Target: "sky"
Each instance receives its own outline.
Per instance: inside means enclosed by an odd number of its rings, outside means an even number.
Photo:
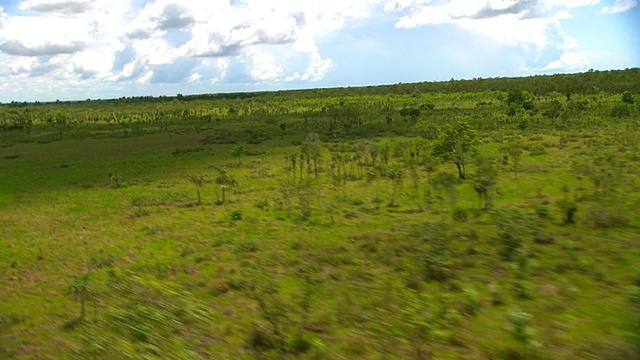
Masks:
[[[187,0],[0,0],[0,102],[72,100],[145,96],[296,89],[373,85],[475,78],[523,76],[640,67],[640,0]]]

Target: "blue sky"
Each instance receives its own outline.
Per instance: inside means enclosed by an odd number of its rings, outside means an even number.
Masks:
[[[252,0],[0,0],[0,102],[111,98],[125,96],[165,95],[369,85],[486,77],[520,76],[640,67],[640,0]]]

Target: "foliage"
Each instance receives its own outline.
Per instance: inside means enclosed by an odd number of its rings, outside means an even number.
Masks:
[[[185,178],[195,186],[197,190],[197,194],[198,198],[197,204],[201,204],[201,190],[206,182],[206,178],[204,176],[194,175],[186,175]]]
[[[578,209],[577,204],[573,201],[565,197],[566,198],[560,199],[556,202],[557,207],[562,211],[563,215],[563,220],[565,224],[575,224],[575,215]]]
[[[188,343],[179,335],[189,327],[193,331],[201,324],[207,322],[209,317],[208,312],[202,305],[189,300],[189,294],[152,278],[142,276],[129,272],[113,269],[108,272],[109,276],[107,284],[109,291],[105,300],[109,305],[104,316],[100,323],[89,323],[78,329],[79,344],[75,351],[77,356],[88,358],[102,358],[106,356],[111,358],[184,359],[195,359],[199,356],[190,349]]]
[[[91,273],[87,273],[79,277],[75,277],[71,283],[68,291],[73,297],[80,305],[80,309],[79,320],[84,320],[86,313],[86,302],[92,300],[95,294],[93,282],[93,278]]]
[[[479,142],[476,132],[472,129],[470,124],[466,122],[459,122],[452,125],[445,125],[442,129],[441,133],[433,148],[434,155],[441,157],[445,161],[453,162],[456,166],[458,170],[459,178],[464,179],[466,175],[465,166],[473,156],[477,155],[477,146]]]
[[[236,158],[239,164],[241,163],[241,156],[246,154],[246,150],[244,146],[241,144],[237,144],[239,145],[234,146],[231,151],[231,155],[235,158]]]
[[[0,264],[0,357],[19,358],[295,358],[559,358],[634,358],[631,349],[637,338],[637,287],[638,168],[638,102],[626,103],[620,94],[639,92],[638,69],[525,78],[501,78],[368,87],[234,94],[210,94],[50,103],[17,103],[0,105],[0,258],[11,260]],[[462,122],[475,137],[474,150],[463,156],[468,186],[454,170],[454,148],[436,151]],[[184,174],[196,174],[214,182],[219,206],[193,206],[193,184]],[[567,212],[555,202],[564,197],[583,215],[570,228],[552,220]],[[69,284],[69,274],[78,274],[75,293],[60,295],[60,284]],[[501,305],[526,309],[528,320],[520,321]],[[254,144],[236,159],[231,152],[237,144]],[[116,265],[124,279],[106,280]],[[81,299],[85,299],[86,316],[77,320]],[[81,284],[89,268],[91,272],[88,293]],[[404,109],[420,110],[416,118],[399,114]],[[189,308],[207,309],[199,320]],[[492,210],[476,209],[480,197]],[[552,311],[563,322],[546,321]]]
[[[484,208],[488,210],[491,206],[491,191],[496,185],[498,176],[497,171],[493,165],[493,161],[490,159],[481,157],[476,160],[476,173],[473,175],[472,182],[473,187],[479,197],[481,207],[484,199]]]
[[[527,313],[520,310],[513,310],[508,313],[507,318],[512,327],[511,333],[514,339],[520,343],[526,345],[530,343],[533,335],[533,331],[528,325],[530,321],[530,315]]]
[[[507,260],[512,260],[525,243],[525,236],[536,234],[539,230],[539,225],[536,221],[520,210],[515,208],[500,208],[492,211],[492,217],[498,229],[499,254]]]

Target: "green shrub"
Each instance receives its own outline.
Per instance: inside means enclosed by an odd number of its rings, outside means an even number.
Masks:
[[[460,222],[466,222],[469,218],[469,213],[467,209],[456,207],[453,211],[452,216],[453,220]]]
[[[195,251],[193,248],[192,248],[188,246],[183,246],[181,250],[180,255],[182,257],[186,257],[196,252]]]
[[[145,235],[153,235],[161,232],[162,231],[162,227],[158,225],[154,224],[146,224],[148,225],[144,225],[141,229],[141,232]]]
[[[554,218],[552,213],[551,212],[548,207],[541,205],[536,205],[534,208],[535,214],[536,214],[538,218],[546,220],[551,220]]]
[[[577,204],[567,198],[556,201],[556,204],[560,209],[563,212],[564,220],[563,220],[565,224],[571,224],[575,223],[575,214],[577,211]]]
[[[252,240],[249,240],[241,242],[235,245],[234,252],[239,253],[251,253],[255,252],[259,250],[258,244],[254,241]]]
[[[242,217],[242,212],[238,210],[233,210],[230,214],[230,219],[233,221],[237,221],[242,220],[243,216]]]
[[[464,303],[463,308],[465,313],[471,316],[475,315],[478,310],[481,306],[480,298],[478,294],[474,289],[470,288],[463,289]]]
[[[533,336],[533,331],[528,326],[531,317],[528,313],[518,310],[513,310],[508,313],[507,319],[511,325],[511,333],[512,337],[520,343],[526,345],[530,343]]]
[[[131,218],[137,218],[147,216],[149,215],[149,213],[144,207],[138,206],[137,208],[136,206],[130,215]]]
[[[496,306],[501,305],[505,302],[504,301],[501,287],[497,284],[493,283],[489,285],[489,292],[491,297],[491,301],[492,305]]]
[[[621,118],[625,117],[629,117],[631,114],[631,107],[626,103],[616,103],[612,108],[610,114],[613,117]]]
[[[113,267],[115,262],[115,258],[114,255],[110,254],[102,254],[100,255],[92,256],[89,261],[89,263],[92,267],[99,268],[108,268]]]
[[[614,209],[610,207],[602,205],[595,205],[588,208],[587,213],[587,217],[592,225],[598,228],[605,228],[623,227],[628,225],[628,220],[619,209]]]
[[[539,144],[536,144],[531,147],[529,151],[531,156],[537,156],[546,154],[546,150],[544,146]]]
[[[218,237],[212,241],[211,246],[214,247],[219,247],[224,245],[231,244],[233,243],[233,239],[221,236]]]

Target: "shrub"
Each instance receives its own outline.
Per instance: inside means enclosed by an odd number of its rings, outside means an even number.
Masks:
[[[108,268],[113,267],[115,261],[115,257],[111,254],[103,254],[101,255],[97,255],[90,258],[89,262],[92,267],[99,268]]]
[[[491,296],[491,301],[492,305],[496,306],[501,305],[504,303],[501,287],[497,284],[490,284],[489,287],[489,292]]]
[[[511,260],[516,253],[516,251],[520,249],[524,242],[523,236],[537,234],[539,230],[539,224],[518,209],[513,208],[511,209],[500,209],[493,211],[492,215],[493,219],[499,230],[498,235],[499,254],[506,260]]]
[[[242,220],[243,216],[242,217],[242,212],[238,210],[235,210],[230,213],[230,219],[233,221],[237,221]]]
[[[626,103],[617,103],[612,107],[610,115],[613,117],[623,118],[624,117],[629,117],[631,114],[631,110],[630,106]]]
[[[259,248],[256,242],[252,240],[251,240],[240,242],[235,246],[234,251],[237,253],[251,253],[255,252],[259,250]]]
[[[458,207],[456,207],[453,211],[452,216],[453,220],[461,222],[465,222],[467,221],[469,217],[469,213],[466,209]]]
[[[195,251],[193,248],[192,248],[188,246],[183,246],[180,255],[182,257],[186,257],[196,252]]]
[[[471,316],[475,315],[477,311],[481,306],[481,302],[478,293],[474,289],[470,288],[463,289],[464,301],[464,312]]]
[[[211,245],[213,247],[218,247],[229,244],[233,243],[233,241],[232,239],[221,236],[220,236],[213,240],[213,241]]]
[[[633,94],[629,91],[625,91],[622,95],[622,101],[627,104],[633,104],[634,102],[634,98]]]
[[[137,218],[147,216],[149,215],[149,212],[143,207],[139,206],[135,208],[134,209],[130,215],[131,218]]]
[[[561,199],[556,202],[556,204],[560,209],[563,213],[564,217],[564,224],[571,224],[575,223],[575,213],[578,211],[576,203],[570,200],[565,198],[566,199]]]
[[[529,151],[531,156],[535,156],[547,154],[544,146],[539,144],[536,144],[531,147]]]
[[[153,235],[161,232],[162,230],[162,228],[158,225],[153,224],[149,224],[147,225],[146,225],[141,228],[141,232],[145,235]]]
[[[507,318],[512,327],[511,332],[512,337],[520,343],[524,345],[529,344],[531,340],[533,335],[533,331],[527,326],[530,320],[530,316],[528,313],[518,310],[513,310],[508,313]]]
[[[536,214],[538,218],[547,220],[551,220],[553,219],[553,215],[547,207],[540,205],[536,205],[534,209]]]
[[[589,220],[594,227],[601,228],[625,227],[628,223],[628,219],[619,211],[606,206],[600,205],[594,205],[587,210],[587,216]]]

